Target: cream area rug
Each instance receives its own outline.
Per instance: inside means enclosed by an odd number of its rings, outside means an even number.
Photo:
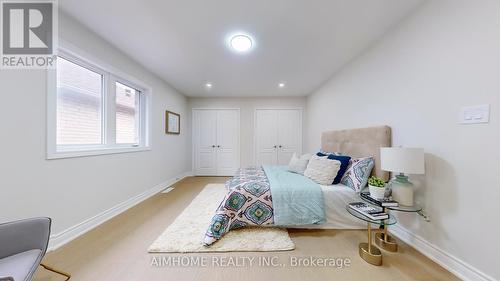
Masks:
[[[172,253],[176,252],[180,253],[199,252],[230,252],[259,251],[279,251],[292,250],[296,247],[290,238],[286,229],[268,227],[258,228],[244,228],[230,231],[218,241],[209,247],[203,246],[202,241],[216,209],[226,194],[226,189],[224,184],[208,184],[197,196],[190,204],[160,236],[147,250],[151,253]]]

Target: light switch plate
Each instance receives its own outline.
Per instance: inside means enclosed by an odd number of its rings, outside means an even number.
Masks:
[[[486,105],[470,106],[462,107],[460,112],[459,121],[460,124],[469,124],[488,123],[489,121],[490,109],[490,105],[488,104]]]

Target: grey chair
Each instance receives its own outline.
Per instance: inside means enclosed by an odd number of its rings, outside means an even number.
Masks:
[[[0,281],[31,281],[35,272],[39,265],[50,271],[63,275],[69,280],[71,276],[63,272],[54,269],[41,263],[46,252],[50,235],[51,219],[43,217],[41,218],[34,218],[11,222],[0,224]]]

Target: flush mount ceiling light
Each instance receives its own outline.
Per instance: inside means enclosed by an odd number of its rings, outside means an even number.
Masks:
[[[232,49],[238,52],[245,52],[249,51],[252,47],[253,44],[252,39],[250,36],[242,34],[238,34],[232,36],[229,41],[229,44]]]
[[[207,89],[211,89],[213,85],[211,85],[213,84],[209,82],[205,84],[205,88]]]
[[[285,83],[283,82],[282,82],[278,84],[279,88],[284,88],[285,87]]]

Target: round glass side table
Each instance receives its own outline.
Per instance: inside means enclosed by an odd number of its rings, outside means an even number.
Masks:
[[[376,233],[375,238],[375,243],[381,248],[388,251],[393,252],[397,252],[398,246],[396,239],[391,236],[388,232],[388,225],[381,225],[380,228],[383,231]],[[404,206],[400,205],[395,207],[382,207],[385,213],[390,213],[390,211],[395,211],[411,213],[416,213],[420,214],[423,208],[418,205],[410,206]],[[367,203],[372,205],[377,206],[371,202],[360,196],[361,199]]]
[[[367,233],[368,243],[359,243],[359,253],[360,257],[370,264],[380,266],[378,265],[382,265],[382,254],[379,248],[378,248],[372,244],[372,224],[380,226],[378,227],[384,226],[386,229],[388,225],[392,225],[397,223],[397,221],[393,216],[389,214],[389,218],[384,220],[373,220],[363,215],[352,209],[347,204],[346,209],[350,214],[358,219],[365,221],[367,224]],[[374,230],[378,232],[378,229]]]

